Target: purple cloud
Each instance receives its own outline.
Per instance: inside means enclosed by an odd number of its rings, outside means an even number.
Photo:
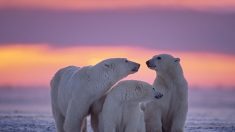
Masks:
[[[224,53],[235,54],[235,13],[233,12],[220,13],[205,11],[198,11],[183,9],[151,9],[137,9],[115,10],[72,11],[64,10],[36,10],[30,9],[26,10],[20,9],[0,9],[0,44],[3,45],[18,43],[30,44],[35,43],[47,43],[55,47],[62,47],[78,45],[93,45],[97,46],[102,45],[121,45],[136,46],[165,50],[194,51],[219,52]]]

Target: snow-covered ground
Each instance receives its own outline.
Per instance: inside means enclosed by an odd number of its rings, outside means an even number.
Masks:
[[[55,126],[53,118],[51,113],[50,104],[49,89],[0,89],[0,132],[55,132]],[[186,132],[235,132],[235,90],[223,90],[219,89],[209,90],[195,89],[189,91],[189,111],[185,128]],[[91,132],[91,128],[89,126],[88,129]]]

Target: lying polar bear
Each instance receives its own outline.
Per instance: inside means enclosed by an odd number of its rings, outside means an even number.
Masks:
[[[156,71],[157,75],[153,85],[156,89],[164,95],[159,101],[155,102],[151,102],[146,105],[145,112],[145,116],[146,128],[147,132],[184,132],[184,126],[188,109],[188,87],[187,82],[184,77],[182,68],[180,64],[180,59],[167,54],[161,54],[153,57],[149,60],[146,63],[149,68]]]
[[[116,82],[129,75],[138,71],[140,64],[130,61],[124,58],[113,58],[111,59],[104,60],[99,63],[93,66],[89,66],[80,68],[75,66],[70,66],[60,69],[55,75],[51,81],[51,96],[52,110],[54,118],[56,123],[56,127],[58,132],[81,132],[83,122],[85,118],[89,113],[89,109],[93,103],[104,95],[104,93],[108,91]]]
[[[99,132],[145,132],[144,111],[145,103],[149,101],[153,101],[157,98],[161,98],[162,94],[158,92],[156,92],[152,85],[149,84],[145,82],[132,80],[128,80],[126,81],[122,81],[120,82],[112,88],[112,90],[108,93],[104,102],[102,111],[99,117]]]

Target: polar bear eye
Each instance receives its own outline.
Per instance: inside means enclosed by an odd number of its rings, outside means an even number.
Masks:
[[[162,58],[161,57],[157,57],[157,60],[161,60]]]

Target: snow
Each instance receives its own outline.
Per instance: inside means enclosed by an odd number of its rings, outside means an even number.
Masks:
[[[56,132],[55,124],[51,113],[50,102],[49,89],[0,89],[0,132],[15,132],[13,131],[22,132]],[[235,132],[235,90],[211,89],[207,90],[199,89],[189,90],[189,110],[186,123],[185,130],[187,132]],[[88,131],[91,132],[90,124],[88,124]]]

